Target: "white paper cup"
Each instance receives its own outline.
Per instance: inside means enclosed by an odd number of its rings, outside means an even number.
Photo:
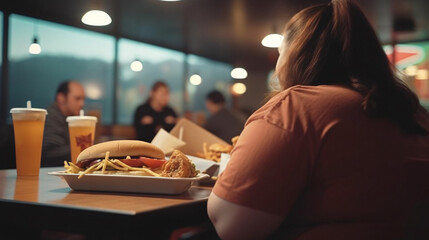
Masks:
[[[69,131],[70,146],[71,156],[71,161],[76,164],[76,160],[81,151],[94,144],[95,128],[96,128],[97,118],[93,116],[70,116],[65,119],[68,123]]]

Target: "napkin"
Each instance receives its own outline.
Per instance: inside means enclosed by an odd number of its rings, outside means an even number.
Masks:
[[[167,132],[165,129],[161,128],[153,139],[151,143],[160,148],[164,153],[166,155],[170,154],[174,149],[184,146],[186,143],[183,141]]]
[[[223,153],[222,152],[220,161],[219,166],[219,171],[218,175],[219,174],[222,172],[223,172],[227,165],[230,159],[231,155],[226,153]]]

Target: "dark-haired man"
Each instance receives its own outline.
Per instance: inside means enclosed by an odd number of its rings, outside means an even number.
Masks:
[[[48,114],[46,118],[43,143],[42,158],[41,167],[55,166],[59,166],[63,165],[64,160],[69,161],[71,160],[70,151],[70,147],[68,127],[66,120],[66,116],[71,116],[78,115],[84,104],[85,94],[84,89],[80,83],[75,81],[65,81],[59,85],[55,97],[55,101],[48,109]]]
[[[228,110],[225,106],[225,98],[222,93],[216,90],[212,90],[206,97],[206,109],[210,112],[211,116],[204,125],[204,128],[211,132],[225,141],[230,143],[232,138],[240,134],[244,126],[245,119],[239,115]]]

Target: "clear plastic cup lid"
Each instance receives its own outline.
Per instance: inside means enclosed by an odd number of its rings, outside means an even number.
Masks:
[[[66,119],[67,123],[68,122],[83,120],[89,120],[97,122],[97,117],[93,116],[68,116]]]
[[[34,112],[39,112],[47,114],[47,110],[46,109],[36,108],[12,108],[10,111],[10,113],[14,114],[17,113],[25,113],[32,112],[36,113]]]

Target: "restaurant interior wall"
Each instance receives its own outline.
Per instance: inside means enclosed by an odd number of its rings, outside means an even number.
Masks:
[[[192,111],[205,112],[204,100],[206,92],[215,88],[225,93],[230,104],[229,90],[231,65],[226,63],[215,61],[205,58],[122,38],[118,40],[118,88],[114,89],[115,40],[113,36],[19,15],[13,13],[10,17],[9,38],[9,55],[8,108],[23,106],[27,100],[31,100],[35,107],[47,108],[53,102],[56,89],[59,83],[68,79],[74,79],[80,81],[84,86],[87,96],[85,106],[85,110],[101,115],[101,123],[105,125],[118,124],[130,125],[136,106],[147,99],[150,87],[157,80],[165,80],[171,89],[171,105],[181,116],[188,110]],[[33,55],[28,52],[28,48],[36,33],[42,49],[41,54]],[[203,78],[203,83],[198,86],[187,86],[188,74],[199,73]],[[137,58],[144,64],[141,72],[131,72],[130,63]],[[113,123],[113,101],[117,101],[117,122]],[[11,119],[9,114],[7,123],[11,124]],[[190,93],[184,95],[185,89]]]

